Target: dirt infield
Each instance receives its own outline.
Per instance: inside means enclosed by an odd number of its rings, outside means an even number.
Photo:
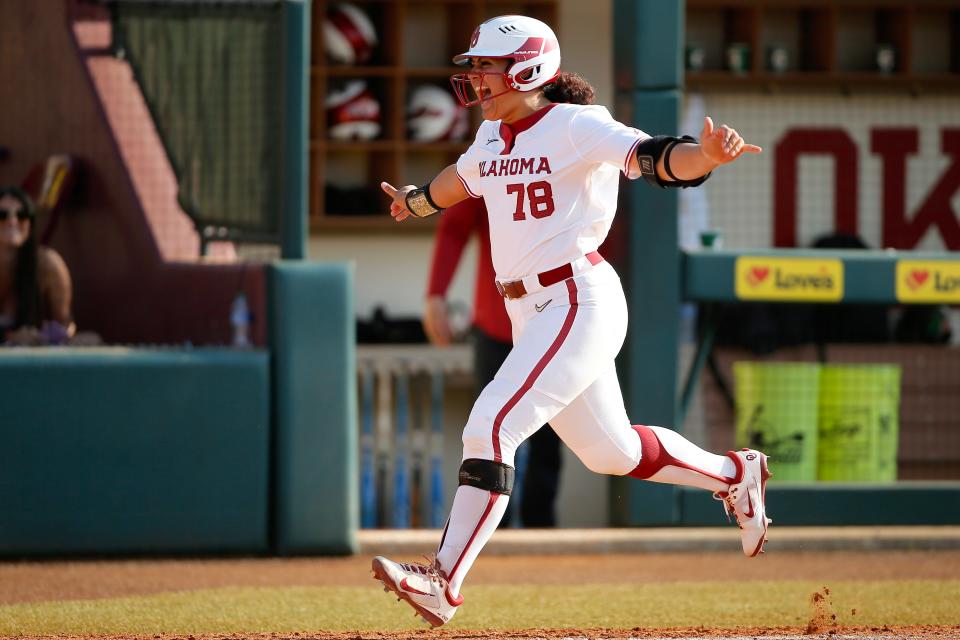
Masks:
[[[310,633],[219,635],[204,636],[159,634],[146,636],[124,635],[97,636],[97,640],[482,640],[695,640],[959,640],[960,627],[947,628],[927,626],[906,627],[849,627],[832,629],[828,632],[808,634],[791,628],[751,628],[714,630],[699,628],[660,630],[633,629],[629,630],[608,630],[532,629],[514,632],[492,631],[462,631],[432,630],[404,633],[354,632],[330,634],[314,634]],[[92,636],[20,636],[17,640],[89,640]]]
[[[960,551],[895,551],[887,552],[798,552],[769,554],[753,561],[732,553],[671,553],[587,556],[485,556],[472,571],[467,589],[475,585],[554,585],[600,583],[640,585],[679,582],[809,580],[825,586],[810,595],[810,615],[805,627],[785,627],[718,629],[704,627],[662,629],[638,627],[626,629],[526,629],[514,631],[448,629],[392,632],[300,633],[181,635],[105,635],[100,638],[161,640],[184,637],[194,640],[221,640],[245,638],[256,640],[305,639],[332,640],[463,640],[479,638],[543,639],[578,638],[644,639],[677,638],[704,640],[715,638],[845,638],[870,639],[911,638],[960,639],[960,627],[937,627],[837,626],[830,605],[829,582],[845,580],[957,580],[960,575]],[[298,558],[85,560],[0,562],[0,605],[71,600],[88,600],[227,587],[360,586],[376,589],[370,578],[370,556],[344,558]]]
[[[483,557],[471,572],[467,586],[483,584],[562,584],[572,581],[587,582],[650,583],[676,581],[747,580],[828,580],[960,579],[960,551],[899,551],[895,552],[802,552],[767,554],[753,561],[732,553],[665,553],[632,555]],[[0,605],[35,601],[100,598],[230,586],[370,586],[370,556],[344,558],[171,559],[42,561],[0,563]]]

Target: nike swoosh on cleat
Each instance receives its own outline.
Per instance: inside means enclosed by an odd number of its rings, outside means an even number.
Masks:
[[[749,510],[745,511],[744,516],[751,519],[755,516],[754,511],[752,503],[752,499],[748,491],[748,502]]]
[[[546,307],[548,305],[552,302],[552,298],[541,305],[539,305],[535,304],[535,308],[538,313],[543,311]]]
[[[404,578],[400,583],[400,588],[411,593],[423,595],[431,595],[431,594],[424,592],[410,586],[407,581],[407,578]]]

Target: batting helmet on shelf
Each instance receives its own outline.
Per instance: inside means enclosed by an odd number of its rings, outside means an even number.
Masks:
[[[344,3],[331,6],[328,10],[323,25],[323,34],[326,52],[329,60],[335,63],[351,65],[364,63],[370,60],[378,41],[373,23],[363,11],[351,4]]]
[[[455,141],[462,140],[469,128],[468,112],[458,104],[448,90],[432,85],[423,85],[416,88],[411,92],[407,110],[407,120],[409,139],[420,142]]]
[[[380,104],[363,80],[354,80],[346,83],[342,89],[332,90],[328,93],[326,100],[328,135],[335,140],[369,140],[378,137],[381,131],[380,118]]]
[[[493,58],[510,60],[502,75],[509,90],[528,92],[540,87],[556,79],[560,72],[561,55],[558,41],[552,29],[541,20],[519,15],[507,15],[493,18],[482,23],[474,30],[468,50],[454,57],[453,62],[459,65],[469,65],[472,58]],[[494,96],[485,94],[483,87],[483,72],[452,75],[451,81],[461,103],[465,106],[471,106]],[[479,80],[479,92],[471,85],[471,77]]]

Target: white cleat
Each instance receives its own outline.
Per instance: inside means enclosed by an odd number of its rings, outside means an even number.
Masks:
[[[414,608],[415,614],[421,616],[434,627],[438,627],[450,621],[463,601],[462,594],[454,598],[448,593],[448,582],[444,573],[434,565],[427,565],[416,563],[397,563],[381,556],[373,558],[372,567],[374,578],[383,582],[385,591],[391,591],[398,596],[398,600],[404,600]]]
[[[767,527],[773,522],[767,515],[765,505],[765,484],[772,474],[768,471],[766,455],[758,451],[744,448],[740,451],[731,451],[726,454],[736,463],[737,475],[727,491],[714,493],[715,498],[722,501],[728,517],[732,514],[735,518],[741,531],[742,548],[746,556],[753,557],[763,552],[763,546],[766,541]]]

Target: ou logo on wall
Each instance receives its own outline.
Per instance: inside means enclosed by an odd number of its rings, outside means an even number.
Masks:
[[[940,132],[940,149],[943,154],[950,157],[950,162],[923,197],[914,212],[907,211],[907,159],[919,151],[919,132],[917,128],[874,127],[870,129],[870,151],[880,157],[882,168],[881,216],[882,220],[881,247],[913,250],[930,228],[935,226],[947,250],[960,250],[960,221],[950,202],[960,187],[960,128],[942,128]],[[857,144],[846,130],[838,128],[791,128],[776,142],[774,178],[774,245],[778,247],[797,247],[798,159],[804,155],[830,155],[834,160],[834,209],[835,231],[858,236],[858,199],[859,169]]]

